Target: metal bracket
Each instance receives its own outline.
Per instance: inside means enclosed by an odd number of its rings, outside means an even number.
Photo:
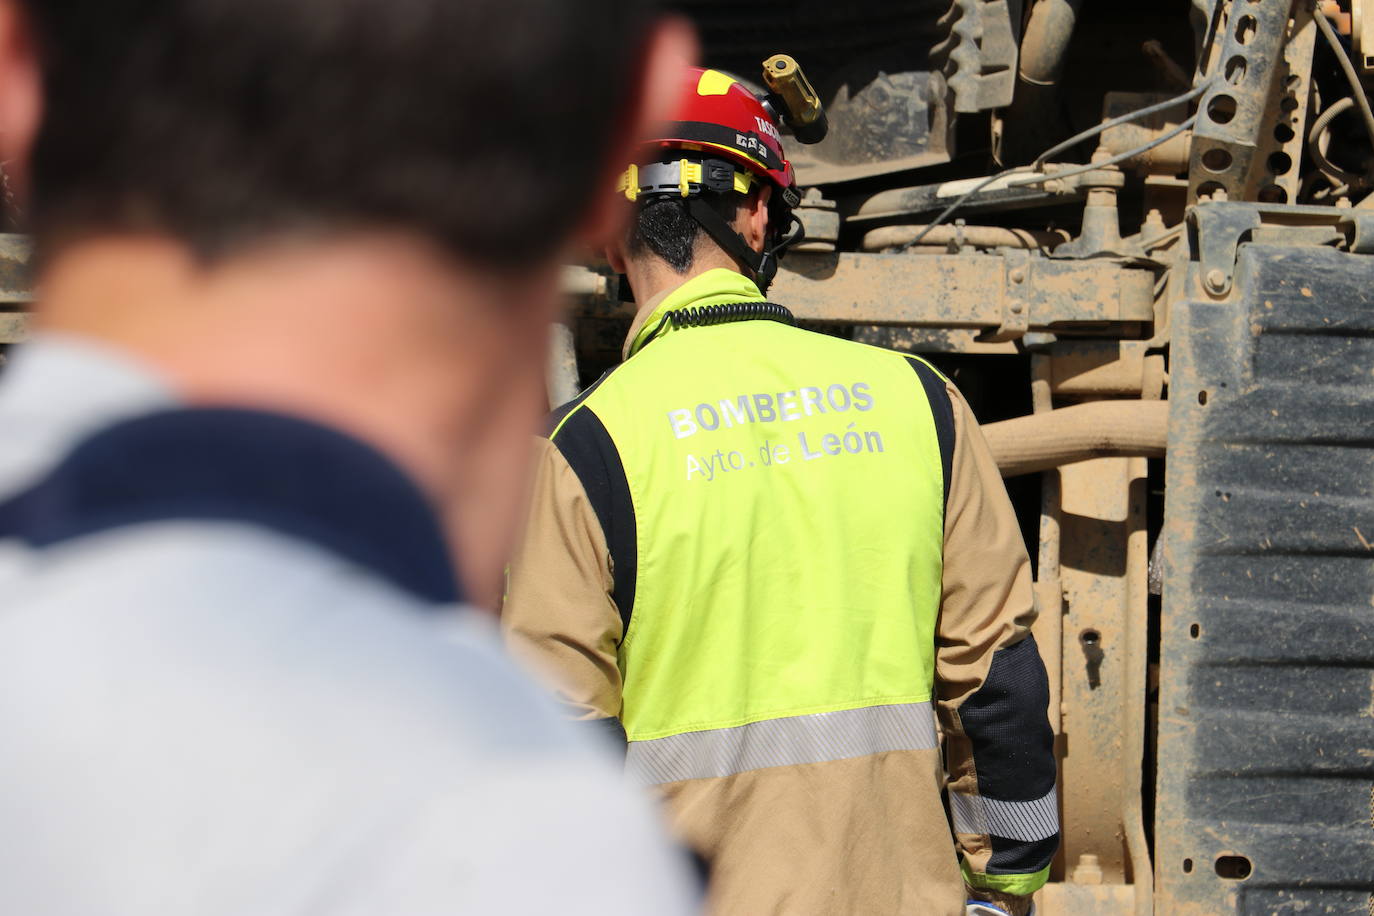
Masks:
[[[1232,288],[1237,251],[1243,238],[1262,223],[1258,209],[1251,205],[1212,202],[1200,204],[1189,209],[1186,218],[1197,239],[1193,253],[1197,264],[1196,277],[1204,293],[1211,298],[1224,298]]]
[[[1352,253],[1361,254],[1374,254],[1374,212],[1349,209],[1343,210],[1337,209],[1338,218],[1336,225],[1346,237],[1346,249]]]
[[[1001,304],[1001,323],[998,328],[984,332],[977,338],[980,342],[995,343],[1010,341],[1023,337],[1029,329],[1031,304],[1028,300],[1027,292],[1030,288],[1031,257],[1029,252],[1008,250],[1003,254],[1006,276]]]
[[[1186,218],[1193,235],[1194,280],[1209,299],[1223,299],[1231,292],[1238,250],[1261,226],[1312,227],[1334,227],[1343,237],[1345,250],[1361,254],[1374,253],[1374,213],[1328,207],[1275,205],[1245,202],[1203,202],[1188,209]],[[1290,232],[1284,239],[1289,244],[1321,244],[1336,238],[1332,234]]]

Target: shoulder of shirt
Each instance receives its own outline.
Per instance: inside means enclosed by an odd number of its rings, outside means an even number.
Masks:
[[[582,750],[570,739],[555,711],[502,654],[496,633],[486,632],[478,612],[457,605],[439,612],[399,588],[308,543],[245,525],[175,521],[148,524],[91,537],[26,557],[22,548],[0,552],[0,590],[15,600],[0,617],[0,640],[7,646],[66,645],[67,661],[98,680],[101,668],[148,670],[150,681],[194,693],[233,689],[242,680],[260,691],[272,686],[287,700],[323,710],[360,692],[375,696],[377,704],[402,703],[417,720],[442,721],[461,708],[468,731],[458,737],[492,749],[525,745]],[[509,734],[502,720],[525,722],[521,735]],[[86,634],[73,644],[70,633]]]

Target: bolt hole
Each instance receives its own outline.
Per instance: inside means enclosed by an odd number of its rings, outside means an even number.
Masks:
[[[1292,141],[1296,135],[1292,127],[1286,124],[1280,124],[1275,127],[1273,134],[1276,140],[1280,143],[1285,144]]]
[[[1216,181],[1208,181],[1200,184],[1197,191],[1199,199],[1209,198],[1211,199],[1222,200],[1226,199],[1226,190],[1224,185]]]
[[[1245,15],[1238,20],[1235,31],[1235,37],[1238,44],[1245,45],[1249,43],[1257,32],[1257,21],[1255,17],[1251,15]]]
[[[1208,391],[1204,389],[1199,391],[1197,397],[1199,404],[1205,406],[1208,402]]]
[[[1182,864],[1182,869],[1185,874],[1190,874],[1193,870],[1194,864],[1192,858],[1184,858]]]
[[[1275,204],[1282,204],[1288,202],[1288,194],[1286,190],[1280,186],[1276,185],[1268,185],[1260,190],[1257,195],[1258,198],[1261,202]]]
[[[1273,153],[1268,157],[1267,162],[1270,171],[1277,176],[1286,174],[1292,169],[1293,163],[1291,157],[1282,151]]]
[[[1280,103],[1281,110],[1286,113],[1291,113],[1297,110],[1299,103],[1295,96],[1290,95],[1283,98]]]
[[[1080,635],[1080,640],[1084,646],[1090,647],[1097,646],[1101,641],[1101,636],[1100,632],[1094,629],[1086,629]]]
[[[1236,55],[1227,61],[1225,68],[1225,75],[1227,82],[1234,86],[1238,86],[1244,79],[1247,71],[1247,61],[1245,57],[1241,55]]]
[[[1213,122],[1220,124],[1229,123],[1235,116],[1237,109],[1237,104],[1235,98],[1228,95],[1222,94],[1215,97],[1208,103],[1207,110],[1208,115]]]
[[[1215,148],[1206,151],[1202,156],[1202,163],[1209,170],[1215,172],[1223,172],[1230,168],[1233,158],[1229,151],[1219,148]]]
[[[1251,861],[1246,856],[1230,855],[1223,855],[1216,860],[1215,867],[1216,873],[1219,877],[1230,880],[1243,880],[1249,877],[1253,870]]]
[[[1189,628],[1189,633],[1191,638],[1196,639],[1200,638],[1201,629],[1199,624],[1193,623]],[[1192,864],[1190,859],[1186,859],[1184,868],[1185,872],[1191,871]]]

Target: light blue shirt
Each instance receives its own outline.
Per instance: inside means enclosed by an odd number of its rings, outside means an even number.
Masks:
[[[154,518],[42,544],[21,538],[0,539],[0,912],[20,914],[193,914],[694,913],[695,891],[680,856],[669,846],[648,803],[623,784],[608,753],[587,744],[499,653],[489,627],[474,613],[428,606],[398,580],[308,538],[234,518]],[[171,407],[176,401],[156,377],[113,353],[71,340],[45,338],[25,346],[0,379],[0,505],[41,484],[74,445],[110,423]]]

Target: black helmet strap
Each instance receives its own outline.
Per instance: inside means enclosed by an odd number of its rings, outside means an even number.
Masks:
[[[757,252],[747,243],[743,236],[706,201],[699,196],[692,196],[685,201],[688,214],[705,230],[720,247],[743,265],[761,292],[766,294],[777,272],[779,259],[785,251],[801,237],[803,228],[789,208],[784,211],[791,223],[786,234],[780,231],[769,231],[769,240],[772,244],[765,244],[764,252]]]

